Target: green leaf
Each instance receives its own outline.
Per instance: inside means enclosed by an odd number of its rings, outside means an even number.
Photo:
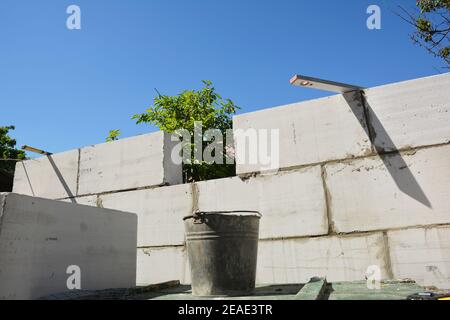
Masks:
[[[226,130],[232,128],[232,117],[236,112],[239,107],[235,105],[231,99],[223,99],[216,91],[211,80],[201,80],[204,86],[199,90],[185,90],[175,96],[159,95],[155,96],[153,100],[153,105],[148,108],[144,113],[134,115],[132,118],[137,124],[146,123],[154,125],[161,130],[172,133],[179,129],[187,129],[193,137],[194,128],[194,124],[197,120],[202,122],[203,132],[209,129],[219,129],[224,135]],[[235,174],[235,165],[227,165],[196,163],[192,157],[191,164],[183,164],[183,172],[186,182],[227,177]]]
[[[114,130],[110,130],[109,133],[108,137],[106,138],[106,142],[110,142],[118,140],[120,135],[121,134],[120,129],[112,129]]]

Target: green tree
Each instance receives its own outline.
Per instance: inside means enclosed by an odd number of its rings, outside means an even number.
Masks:
[[[145,113],[137,114],[133,116],[137,124],[142,123],[149,123],[155,125],[161,130],[171,133],[175,133],[179,129],[186,129],[191,135],[191,142],[183,141],[183,143],[189,143],[194,150],[194,128],[195,122],[201,122],[203,131],[210,129],[215,129],[219,130],[224,138],[226,135],[226,130],[232,128],[232,116],[239,108],[229,99],[223,99],[215,90],[211,81],[202,81],[205,86],[199,90],[186,90],[176,96],[161,95],[158,91],[158,95],[154,99],[154,103]],[[206,180],[227,177],[235,175],[235,164],[226,164],[227,153],[223,152],[219,155],[223,160],[223,164],[214,163],[210,164],[203,161],[199,163],[194,159],[195,149],[192,153],[191,163],[183,163],[183,175],[186,182]],[[202,152],[207,145],[207,142],[203,142]],[[224,145],[222,151],[228,146]]]
[[[1,126],[0,129],[0,170],[9,173],[13,173],[14,171],[17,160],[25,160],[25,152],[21,150],[16,149],[16,140],[10,137],[8,133],[16,128],[13,126]]]
[[[416,0],[417,11],[410,12],[401,6],[399,6],[402,12],[399,16],[415,27],[415,31],[411,36],[412,40],[417,44],[423,47],[434,56],[443,59],[447,64],[446,68],[448,68],[450,64],[450,47],[449,42],[450,38],[449,34],[450,30],[450,0]]]
[[[118,140],[120,135],[121,134],[120,129],[112,129],[114,130],[110,130],[109,133],[108,137],[106,138],[106,142],[109,142]]]

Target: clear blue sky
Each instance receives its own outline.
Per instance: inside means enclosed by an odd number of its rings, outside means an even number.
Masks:
[[[27,144],[55,152],[67,150],[104,141],[110,129],[120,128],[125,137],[157,130],[149,125],[137,125],[130,119],[133,114],[142,112],[151,104],[156,88],[162,93],[176,94],[185,89],[199,89],[202,79],[211,79],[222,96],[232,98],[246,112],[324,96],[320,91],[298,89],[289,85],[290,76],[298,73],[366,86],[372,86],[436,74],[442,64],[419,47],[412,44],[408,36],[413,29],[390,11],[398,4],[414,7],[415,0],[394,1],[370,0],[323,1],[289,0],[196,0],[190,1],[158,0],[63,0],[43,1],[1,0],[0,8],[0,125],[17,125],[13,135],[18,141],[18,145]],[[369,31],[366,27],[366,10],[369,4],[378,4],[382,10],[382,30]],[[71,3],[81,7],[81,30],[67,30],[66,25],[66,9]]]

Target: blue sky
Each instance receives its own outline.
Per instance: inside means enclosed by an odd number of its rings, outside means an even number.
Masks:
[[[289,85],[289,78],[297,73],[365,86],[372,86],[441,73],[441,62],[410,42],[411,27],[391,12],[398,3],[413,8],[415,0],[394,1],[373,0],[319,1],[295,0],[196,0],[191,1],[159,0],[53,0],[41,1],[1,0],[0,8],[0,125],[17,125],[13,136],[17,138],[18,145],[27,144],[53,152],[57,152],[97,143],[103,142],[110,129],[120,128],[125,137],[157,130],[149,125],[137,125],[130,119],[133,114],[142,112],[150,105],[155,94],[154,87],[164,94],[177,94],[184,89],[200,89],[202,79],[212,80],[219,93],[230,98],[242,108],[241,113],[319,97],[327,94],[319,91],[300,89]],[[382,12],[382,30],[368,30],[366,26],[366,9],[371,4],[380,5]],[[67,30],[66,25],[66,9],[71,3],[81,7],[81,30]]]

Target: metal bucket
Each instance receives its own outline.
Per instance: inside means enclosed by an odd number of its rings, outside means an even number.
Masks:
[[[221,212],[199,212],[184,218],[187,248],[191,273],[192,291],[193,296],[239,296],[252,294],[255,288],[258,239],[260,214],[255,211],[223,211]]]

